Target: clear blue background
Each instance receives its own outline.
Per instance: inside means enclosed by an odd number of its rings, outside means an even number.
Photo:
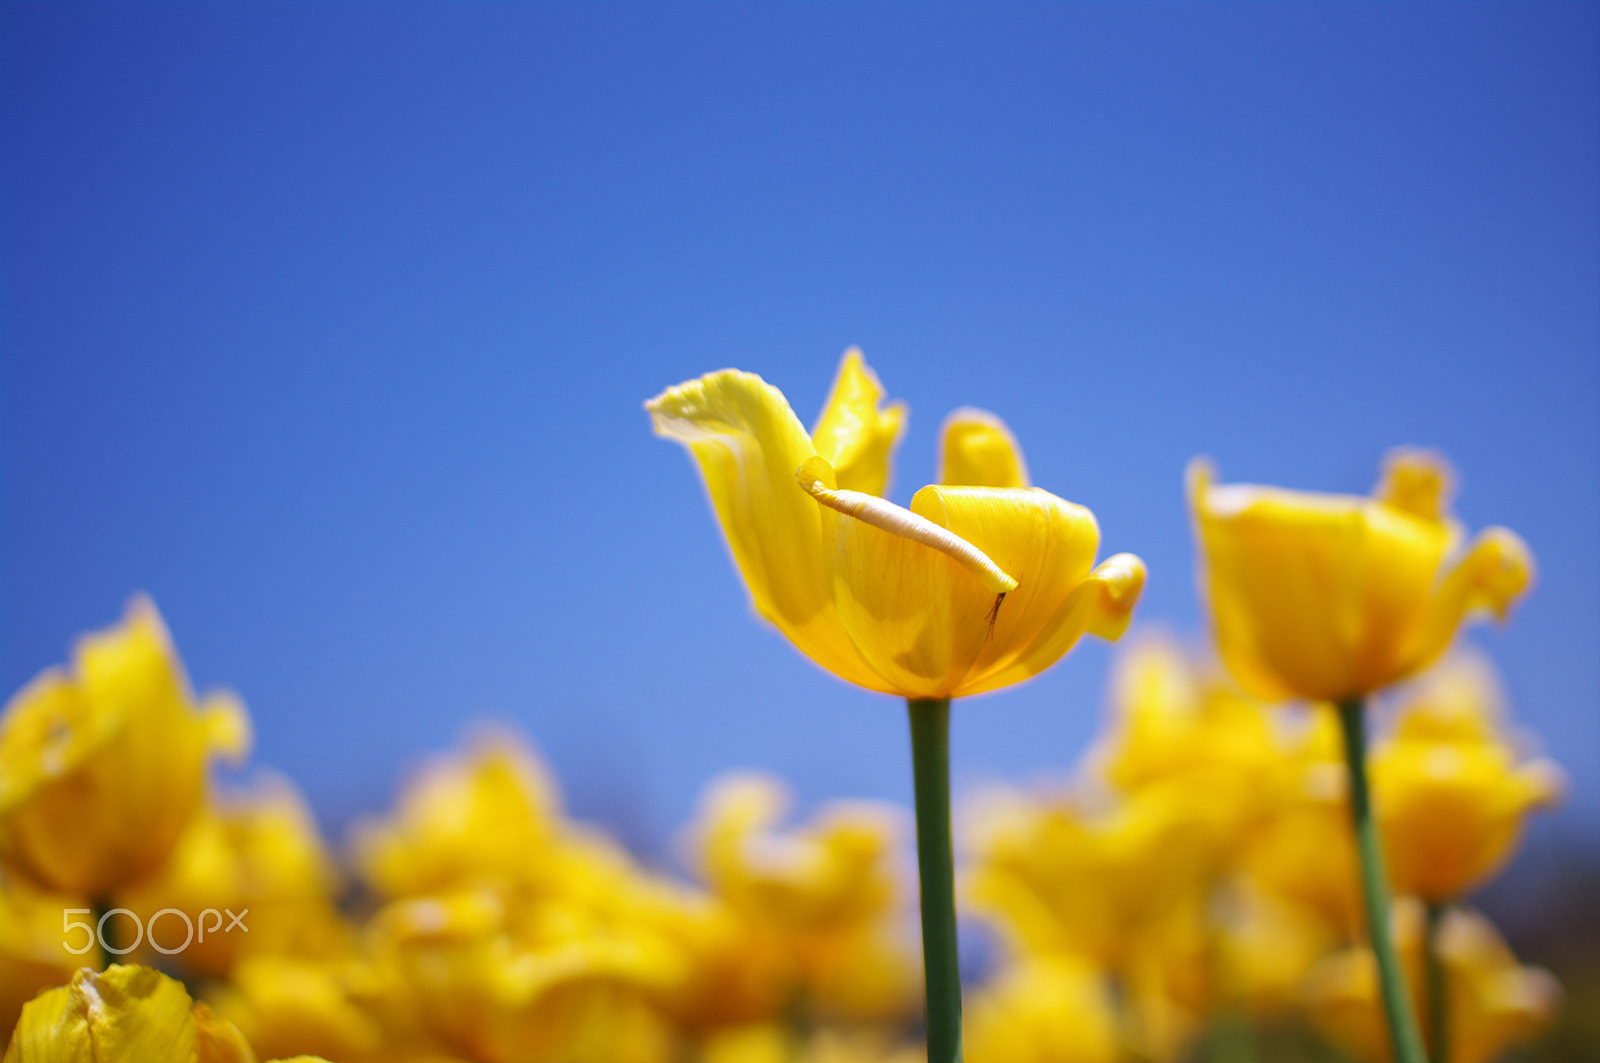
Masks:
[[[902,706],[821,674],[753,617],[686,454],[651,435],[641,402],[666,386],[728,364],[762,373],[812,421],[843,348],[855,343],[913,413],[892,494],[902,501],[932,477],[939,419],[963,403],[998,411],[1022,439],[1036,481],[1098,513],[1107,549],[1140,552],[1152,572],[1140,620],[1199,630],[1181,472],[1192,454],[1212,454],[1226,478],[1362,493],[1391,444],[1439,446],[1462,469],[1464,521],[1514,526],[1538,553],[1542,581],[1510,627],[1478,636],[1504,669],[1518,713],[1573,773],[1566,824],[1600,840],[1600,7],[1578,6],[417,6],[200,4],[0,8],[3,67],[0,681],[13,690],[142,588],[163,608],[197,684],[240,691],[259,727],[257,761],[291,773],[334,827],[387,802],[405,770],[483,717],[516,721],[547,752],[576,810],[657,851],[719,770],[756,765],[789,777],[803,800],[910,793]],[[1034,683],[957,706],[957,782],[1060,774],[1100,721],[1109,650],[1089,643]]]

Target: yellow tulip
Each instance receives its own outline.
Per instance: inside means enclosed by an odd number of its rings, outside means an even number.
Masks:
[[[436,760],[406,789],[391,820],[359,823],[355,837],[356,861],[368,883],[384,897],[402,897],[486,883],[519,884],[546,876],[552,870],[549,855],[559,844],[562,828],[554,782],[532,751],[508,734],[485,734],[468,751]]]
[[[1562,772],[1553,762],[1542,759],[1521,761],[1513,744],[1497,733],[1493,720],[1498,711],[1496,684],[1486,662],[1462,656],[1444,661],[1413,701],[1402,708],[1394,739],[1374,752],[1372,767],[1374,802],[1383,835],[1391,881],[1396,891],[1434,901],[1454,900],[1483,882],[1509,859],[1527,812],[1555,801],[1562,788]]]
[[[1240,680],[1266,697],[1347,701],[1386,686],[1419,670],[1443,653],[1463,621],[1486,612],[1502,618],[1531,583],[1534,563],[1524,543],[1507,528],[1488,528],[1462,547],[1460,528],[1447,512],[1451,472],[1443,460],[1427,452],[1404,450],[1391,455],[1373,497],[1318,494],[1241,484],[1213,485],[1211,468],[1203,461],[1192,462],[1188,475],[1190,500],[1201,557],[1201,580],[1221,655]]]
[[[966,1039],[966,1058],[973,1063],[1113,1063],[1118,1059],[1117,1026],[1110,992],[1103,976],[1091,966],[1066,956],[1030,960],[1008,970],[974,997]]]
[[[1552,1018],[1562,999],[1560,985],[1542,969],[1520,966],[1493,926],[1479,914],[1460,908],[1447,912],[1440,930],[1439,947],[1445,975],[1450,1063],[1488,1063],[1511,1044],[1534,1037]],[[1329,1037],[1362,1061],[1386,1063],[1391,1059],[1378,1000],[1376,963],[1367,949],[1351,949],[1323,959],[1309,975],[1305,992],[1313,1020]],[[1420,997],[1423,927],[1420,905],[1403,901],[1395,906],[1396,935],[1413,996]]]
[[[893,866],[900,823],[894,809],[865,802],[840,802],[822,810],[811,825],[788,832],[776,829],[789,804],[789,795],[777,779],[741,773],[723,778],[709,790],[692,833],[701,870],[716,895],[726,901],[748,927],[746,948],[761,952],[760,942],[769,941],[792,960],[796,981],[789,992],[799,992],[812,1010],[855,1019],[901,1015],[909,1006],[917,987],[913,954],[894,943],[887,923],[900,890]]]
[[[135,598],[121,624],[83,639],[77,647],[72,675],[48,669],[13,698],[0,718],[0,854],[8,866],[49,887],[102,899],[152,871],[167,857],[202,795],[207,759],[216,752],[238,760],[249,745],[249,723],[242,706],[229,695],[214,695],[197,706],[162,620],[147,598]]]
[[[174,956],[188,971],[222,977],[240,955],[281,953],[320,957],[350,951],[352,934],[333,905],[338,878],[308,805],[287,779],[268,774],[252,790],[203,807],[181,835],[170,859],[152,876],[117,896],[117,902],[135,912],[154,945],[175,949],[188,932],[190,939]],[[248,913],[240,930],[216,912]],[[180,915],[155,918],[164,909],[175,909]]]
[[[1144,566],[1136,557],[1121,553],[1094,567],[1099,532],[1091,512],[1042,490],[1014,485],[929,486],[918,492],[907,510],[876,495],[888,480],[890,445],[901,424],[899,409],[878,410],[882,389],[854,351],[848,353],[815,437],[806,433],[781,393],[755,375],[727,369],[669,389],[646,404],[658,433],[685,443],[694,456],[755,607],[812,660],[846,680],[873,690],[919,699],[966,696],[1018,683],[1053,664],[1086,632],[1109,638],[1120,636],[1143,587]],[[992,470],[1005,462],[961,459],[966,419],[953,422],[945,455],[956,469]]]
[[[539,939],[493,892],[480,891],[397,902],[378,914],[371,928],[378,956],[405,978],[424,1028],[448,1046],[483,1063],[663,1063],[676,1057],[675,1033],[656,1001],[680,986],[687,974],[680,956],[664,940],[632,925],[566,926],[564,936]],[[539,930],[552,932],[548,921]]]
[[[1118,658],[1112,677],[1113,728],[1089,755],[1108,781],[1124,791],[1166,786],[1188,791],[1211,813],[1210,822],[1219,850],[1226,852],[1248,841],[1295,783],[1294,772],[1276,725],[1275,707],[1248,697],[1164,637],[1152,636],[1139,639]]]
[[[0,874],[0,1038],[9,1036],[24,1005],[42,990],[66,984],[80,964],[100,964],[100,950],[84,939],[86,931],[76,930],[66,942],[74,947],[91,946],[79,956],[64,949],[63,911],[74,910],[85,914],[90,906],[83,898],[39,892],[7,875]]]
[[[131,1061],[159,1061],[163,1063],[255,1063],[256,1056],[233,1024],[214,1017],[206,1004],[194,1004],[181,983],[147,967],[114,965],[101,972],[82,967],[68,984],[38,996],[25,1007],[4,1058],[5,1063],[127,1063]]]
[[[1151,934],[1159,934],[1205,884],[1215,853],[1208,822],[1212,814],[1202,799],[1173,787],[1158,787],[1137,791],[1103,808],[1062,799],[1036,799],[1016,794],[995,794],[974,811],[974,857],[965,878],[972,905],[999,926],[1013,947],[1025,954],[1069,952],[1087,956],[1109,966],[1121,967]]]
[[[840,804],[823,811],[812,828],[779,833],[775,828],[789,805],[789,796],[779,781],[761,775],[731,775],[715,784],[704,799],[700,819],[693,829],[702,870],[713,889],[752,920],[804,939],[857,929],[886,910],[897,892],[891,861],[900,827],[893,809],[861,802]]]

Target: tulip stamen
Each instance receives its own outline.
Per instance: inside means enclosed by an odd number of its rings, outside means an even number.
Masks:
[[[988,633],[987,640],[992,640],[994,636],[994,628],[997,621],[998,613],[1000,607],[1006,597],[1006,593],[1002,592],[997,595],[993,606],[987,615],[988,625]]]
[[[797,469],[797,482],[815,499],[824,506],[900,537],[907,538],[945,554],[960,563],[975,575],[987,589],[1003,597],[1018,586],[1017,581],[1006,573],[986,554],[971,543],[918,514],[873,495],[846,489],[830,489],[812,475],[806,464]]]

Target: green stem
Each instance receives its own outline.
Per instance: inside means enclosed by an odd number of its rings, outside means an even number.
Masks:
[[[928,1063],[959,1063],[962,1059],[960,985],[955,907],[949,776],[949,700],[945,699],[908,699],[912,746],[925,986]]]
[[[1378,965],[1381,992],[1395,1063],[1428,1063],[1404,977],[1393,944],[1389,919],[1390,909],[1381,847],[1372,813],[1366,771],[1365,699],[1359,696],[1339,702],[1337,708],[1343,733],[1349,788],[1349,802],[1360,863],[1364,904],[1369,940]]]
[[[1428,901],[1426,905],[1425,942],[1425,980],[1427,1010],[1428,1044],[1434,1063],[1449,1063],[1450,1056],[1448,1010],[1448,988],[1442,955],[1439,950],[1439,930],[1448,905],[1437,901]]]

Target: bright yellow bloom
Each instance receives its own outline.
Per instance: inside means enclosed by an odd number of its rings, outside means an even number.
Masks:
[[[121,624],[83,639],[76,649],[73,674],[48,669],[13,698],[0,719],[0,854],[9,866],[47,886],[93,897],[104,897],[151,872],[166,858],[202,795],[207,759],[216,752],[240,759],[249,744],[249,723],[242,706],[229,695],[214,695],[197,706],[162,620],[147,598],[135,598]]]
[[[1492,925],[1479,914],[1460,908],[1447,912],[1439,931],[1439,949],[1445,970],[1447,1014],[1452,1063],[1488,1063],[1510,1045],[1534,1037],[1553,1017],[1563,996],[1554,977],[1539,968],[1521,967]],[[1306,992],[1313,1019],[1328,1036],[1364,1062],[1387,1063],[1390,1059],[1386,1022],[1379,1002],[1376,965],[1367,949],[1351,949],[1324,959],[1310,974]],[[1422,914],[1416,902],[1397,903],[1394,922],[1397,944],[1416,1006],[1421,1007]]]
[[[1342,936],[1352,936],[1360,922],[1357,855],[1352,837],[1341,741],[1334,715],[1318,705],[1305,717],[1306,732],[1286,749],[1284,766],[1291,782],[1270,808],[1267,822],[1243,850],[1239,861],[1248,879],[1265,892],[1315,912]]]
[[[287,778],[264,775],[254,790],[207,806],[191,819],[168,862],[153,876],[118,896],[118,903],[134,911],[148,929],[156,913],[170,907],[189,917],[187,928],[179,916],[165,916],[154,922],[157,945],[176,948],[191,927],[195,936],[175,957],[187,970],[222,977],[240,954],[285,954],[323,957],[350,950],[352,934],[333,905],[337,876],[308,806]],[[248,932],[228,926],[220,915],[205,916],[206,910],[247,912]]]
[[[74,908],[84,913],[90,906],[83,898],[38,892],[9,876],[0,874],[0,1039],[9,1035],[24,1005],[42,990],[68,983],[78,966],[100,963],[98,946],[76,956],[63,948],[63,912]],[[83,947],[86,932],[78,929],[69,940],[73,947]]]
[[[1110,993],[1103,977],[1089,965],[1069,957],[1061,956],[1032,960],[1008,970],[973,998],[965,1035],[965,1058],[973,1063],[1113,1063],[1118,1057],[1116,1022]]]
[[[553,873],[551,853],[559,844],[562,830],[555,785],[532,751],[510,735],[488,734],[479,738],[468,752],[436,760],[403,792],[393,819],[359,824],[355,838],[356,860],[371,887],[386,897],[403,897],[480,884],[521,885]]]
[[[682,960],[665,941],[626,925],[579,924],[558,928],[548,919],[536,928],[515,925],[521,914],[511,910],[491,891],[396,902],[375,917],[372,930],[379,957],[404,977],[424,1028],[454,1050],[484,1063],[654,1063],[675,1058],[675,1034],[656,1000],[671,993],[687,976]]]
[[[1204,884],[1216,851],[1208,824],[1212,811],[1190,794],[1168,786],[1136,791],[1104,808],[1069,800],[1038,800],[1019,795],[992,795],[984,807],[976,808],[974,858],[966,873],[967,891],[975,908],[997,923],[1013,947],[1026,954],[1072,951],[1111,966],[1120,966],[1151,934],[1159,934]]]
[[[1562,772],[1553,762],[1542,759],[1521,761],[1513,744],[1496,732],[1495,719],[1500,710],[1497,684],[1485,660],[1462,656],[1446,660],[1428,676],[1413,700],[1402,709],[1395,736],[1374,754],[1371,770],[1374,802],[1386,847],[1391,883],[1397,891],[1437,901],[1454,900],[1483,882],[1509,858],[1527,812],[1555,801],[1562,788]]]
[[[236,1024],[258,1051],[271,1055],[312,1053],[345,1063],[384,1063],[401,1056],[397,1048],[421,1049],[423,1039],[415,1029],[393,1029],[405,1019],[404,989],[397,976],[377,965],[355,961],[318,963],[276,956],[258,956],[241,960],[231,974],[231,982],[217,993],[217,1011]]]
[[[887,923],[900,891],[893,866],[900,823],[894,809],[865,802],[840,802],[822,810],[811,825],[786,832],[776,828],[789,806],[789,796],[779,781],[762,775],[730,775],[711,787],[692,832],[701,871],[717,896],[726,901],[746,925],[746,947],[758,955],[767,941],[793,962],[796,981],[788,993],[800,992],[814,1010],[855,1019],[902,1015],[914,1002],[918,976],[914,952],[895,943]]]
[[[127,1063],[134,1060],[166,1063],[255,1063],[256,1056],[232,1023],[214,1017],[206,1004],[194,1004],[181,983],[147,967],[114,965],[99,973],[89,968],[79,969],[69,984],[40,995],[25,1007],[4,1059],[6,1063]]]
[[[786,812],[790,798],[780,782],[764,775],[742,774],[725,777],[708,791],[694,833],[702,871],[711,887],[751,920],[805,938],[854,930],[886,911],[897,890],[891,862],[900,825],[893,809],[863,802],[843,803],[824,810],[813,827],[781,833],[775,828]]]
[[[1425,452],[1405,450],[1391,454],[1373,498],[1318,494],[1239,484],[1213,486],[1210,466],[1199,460],[1189,467],[1189,494],[1201,557],[1202,583],[1220,652],[1238,679],[1267,697],[1337,701],[1367,694],[1408,676],[1441,655],[1464,620],[1487,611],[1501,618],[1530,585],[1534,563],[1524,543],[1506,528],[1487,528],[1463,548],[1459,526],[1448,515],[1450,472],[1443,460]]]
[[[1125,791],[1164,786],[1187,792],[1210,813],[1209,822],[1219,849],[1225,852],[1247,841],[1294,783],[1292,767],[1277,729],[1274,707],[1248,697],[1161,636],[1139,638],[1118,658],[1112,678],[1113,729],[1089,756],[1110,782]]]
[[[812,660],[841,677],[869,689],[919,699],[977,694],[1022,681],[1054,663],[1086,632],[1113,639],[1121,634],[1143,587],[1144,567],[1133,555],[1119,554],[1094,568],[1099,532],[1091,512],[1039,489],[1016,486],[929,486],[917,493],[908,511],[871,492],[888,482],[890,441],[899,430],[900,412],[876,408],[883,391],[855,352],[848,353],[815,437],[806,433],[781,393],[754,375],[727,369],[669,389],[646,404],[657,431],[690,447],[756,608]],[[965,453],[960,421],[955,421],[946,455]],[[955,461],[961,469],[993,470],[994,460]]]

